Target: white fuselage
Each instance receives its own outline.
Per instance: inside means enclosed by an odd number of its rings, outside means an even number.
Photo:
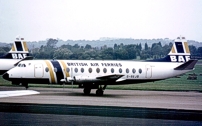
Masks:
[[[147,62],[141,61],[143,62],[137,61],[122,61],[114,60],[116,61],[94,60],[27,60],[21,62],[14,68],[8,71],[9,77],[11,81],[31,83],[51,83],[49,84],[61,83],[61,80],[64,79],[71,78],[75,80],[74,84],[81,83],[102,83],[106,82],[107,85],[114,84],[122,84],[137,83],[153,81],[165,79],[178,76],[191,70],[175,70],[173,69],[182,64],[177,62]],[[108,83],[108,79],[104,80],[96,79],[99,77],[111,76],[109,75],[122,75],[121,77],[112,82]]]
[[[4,73],[14,67],[14,63],[15,64],[21,60],[19,59],[0,59],[0,75],[4,74]]]

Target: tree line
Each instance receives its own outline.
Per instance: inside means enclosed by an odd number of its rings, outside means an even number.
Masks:
[[[172,43],[166,44],[162,46],[161,42],[155,43],[154,42],[150,48],[146,42],[144,45],[138,44],[134,44],[124,45],[123,43],[119,44],[114,44],[114,47],[107,47],[106,45],[101,47],[102,48],[96,47],[92,47],[91,45],[87,44],[84,46],[80,46],[77,44],[73,45],[65,44],[59,47],[56,46],[59,40],[55,39],[48,39],[46,45],[43,45],[39,48],[35,48],[31,50],[30,51],[32,55],[35,59],[68,59],[77,60],[75,59],[82,60],[133,60],[138,59],[142,60],[149,59],[156,59],[161,58],[167,55],[170,51],[172,47]],[[200,57],[202,57],[202,47],[197,48],[193,45],[189,45],[190,50],[191,54]],[[0,55],[3,55],[7,53],[10,49],[7,47],[0,47]]]

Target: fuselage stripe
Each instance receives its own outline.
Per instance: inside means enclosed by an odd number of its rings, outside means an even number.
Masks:
[[[48,67],[50,72],[48,73],[50,73],[50,77],[51,81],[50,83],[55,83],[55,80],[53,70],[49,61],[47,60],[45,60],[45,64],[46,63]]]
[[[55,68],[58,70],[55,71],[57,80],[57,83],[60,83],[60,80],[63,79],[64,79],[64,77],[62,69],[58,61],[55,60],[51,61],[51,62],[53,66],[55,70]]]
[[[67,71],[67,66],[66,66],[64,61],[60,60],[60,62],[62,65],[64,69],[65,74],[66,76],[64,77],[69,77],[69,73]]]

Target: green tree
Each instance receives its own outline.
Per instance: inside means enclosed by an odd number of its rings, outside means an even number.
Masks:
[[[202,56],[202,47],[199,47],[197,50],[197,55]]]
[[[145,48],[143,48],[147,51],[149,48],[147,43],[145,43]]]
[[[59,40],[50,38],[47,42],[46,46],[49,48],[55,48],[57,43],[59,42],[57,41]]]
[[[192,55],[196,55],[197,51],[197,48],[195,46],[191,45],[189,46],[190,52]]]
[[[91,49],[92,48],[91,45],[87,44],[86,43],[85,49]]]

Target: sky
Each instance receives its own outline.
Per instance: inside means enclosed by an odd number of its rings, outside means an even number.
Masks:
[[[116,38],[150,39],[167,38],[174,39],[178,36],[185,36],[189,40],[193,40],[202,42],[202,0],[0,0],[0,42],[11,42],[19,35],[29,41],[36,41],[45,40],[48,38],[58,38],[64,40],[97,40],[103,37]]]

